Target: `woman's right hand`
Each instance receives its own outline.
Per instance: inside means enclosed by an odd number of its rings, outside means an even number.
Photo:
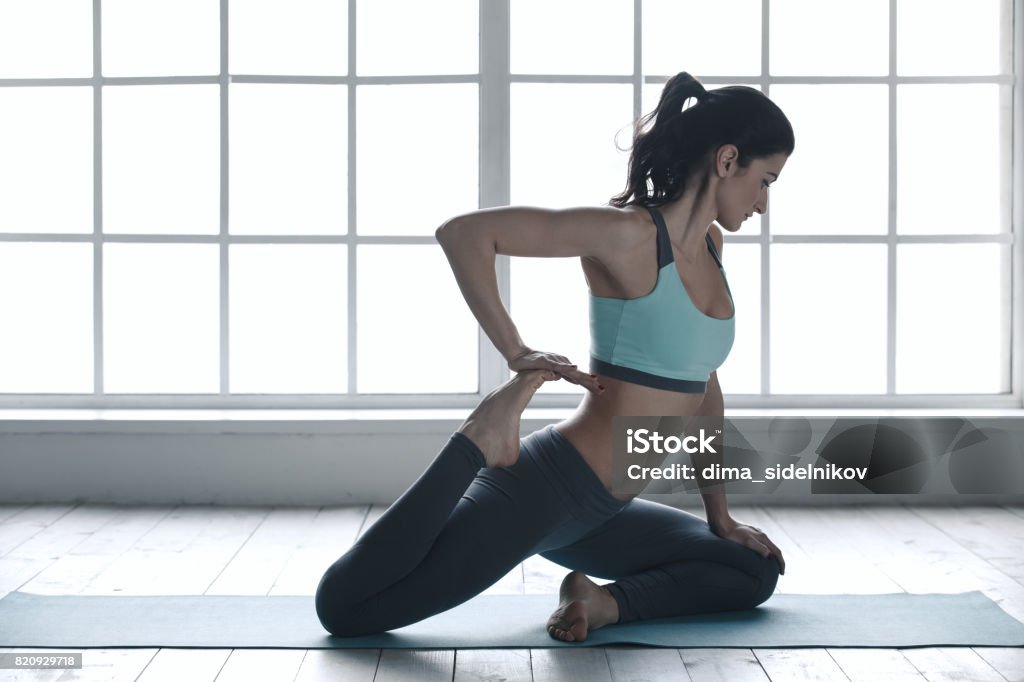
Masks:
[[[509,369],[516,372],[532,369],[548,369],[553,371],[561,378],[585,388],[596,394],[603,394],[604,388],[599,382],[596,375],[591,374],[581,371],[564,356],[558,354],[530,349],[526,349],[508,361]]]

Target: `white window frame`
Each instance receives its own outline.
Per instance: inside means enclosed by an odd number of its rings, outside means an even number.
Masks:
[[[509,375],[505,362],[483,333],[479,332],[479,392],[470,394],[356,395],[358,346],[356,332],[356,244],[432,244],[433,237],[356,235],[356,103],[357,85],[411,83],[477,83],[480,95],[479,128],[480,208],[508,205],[510,197],[510,83],[627,83],[633,86],[633,116],[640,117],[643,84],[663,84],[670,74],[644,76],[642,58],[642,0],[634,0],[634,73],[625,76],[519,75],[510,74],[510,0],[479,0],[480,73],[471,75],[359,77],[352,75],[356,70],[356,0],[348,0],[348,76],[329,77],[234,75],[228,73],[228,0],[220,0],[220,73],[212,77],[101,77],[100,0],[93,0],[93,78],[0,79],[0,86],[92,85],[94,110],[94,230],[90,235],[0,233],[0,241],[89,242],[93,244],[94,392],[87,395],[0,394],[0,408],[306,408],[462,408],[474,405]],[[760,235],[730,235],[731,242],[761,245],[761,395],[729,395],[729,408],[972,408],[1022,408],[1024,333],[1017,302],[1024,300],[1022,276],[1012,277],[1011,345],[1003,350],[1012,370],[1010,392],[998,395],[895,395],[896,245],[903,243],[997,243],[1011,246],[1012,273],[1024,273],[1024,246],[1018,236],[1024,227],[1024,184],[1013,178],[1024,178],[1024,91],[1015,78],[1024,72],[1024,0],[1002,1],[1001,41],[1004,75],[984,77],[896,77],[897,0],[889,0],[889,75],[878,77],[769,77],[770,0],[762,0],[761,73],[701,79],[708,87],[735,82],[757,82],[769,97],[774,84],[887,84],[889,89],[889,205],[887,234],[851,237],[771,235],[771,214],[764,215]],[[228,83],[328,83],[348,86],[348,230],[344,236],[257,237],[228,234]],[[228,393],[228,245],[241,243],[339,243],[348,245],[348,393],[338,395],[232,395]],[[887,389],[885,395],[769,395],[770,345],[770,248],[771,243],[885,243],[888,252],[887,333]],[[220,247],[220,393],[199,395],[105,395],[103,391],[102,244],[111,243],[217,243]],[[102,87],[179,83],[220,85],[221,177],[220,234],[159,236],[102,234]],[[993,235],[896,235],[896,85],[911,83],[994,83],[1004,85],[1000,107],[1012,119],[1003,142],[1005,195],[1011,196],[1011,206],[1004,207],[1012,232]],[[581,400],[578,394],[542,394],[535,397],[533,407],[571,408]],[[510,289],[509,257],[499,256],[496,264],[500,295],[507,306]]]

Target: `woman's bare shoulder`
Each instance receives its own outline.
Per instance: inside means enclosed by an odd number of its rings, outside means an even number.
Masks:
[[[612,252],[613,261],[606,264],[612,267],[617,263],[630,267],[634,264],[638,257],[643,257],[657,238],[655,226],[649,214],[643,207],[629,206],[621,208],[608,206],[604,208],[613,213],[616,226],[616,247]]]
[[[513,256],[538,257],[558,257],[579,256],[601,262],[616,260],[623,251],[628,251],[643,240],[643,230],[639,226],[636,212],[631,208],[607,206],[581,206],[559,209],[531,206],[506,206],[483,209],[454,217],[435,231],[435,236],[442,245],[457,245],[469,238],[493,244],[496,253]]]
[[[616,248],[607,250],[606,255],[602,260],[587,258],[582,259],[583,270],[587,279],[591,294],[604,297],[628,299],[641,296],[652,289],[651,277],[657,278],[656,257],[656,229],[648,212],[641,207],[627,207],[623,208],[609,207],[615,213],[616,227]]]

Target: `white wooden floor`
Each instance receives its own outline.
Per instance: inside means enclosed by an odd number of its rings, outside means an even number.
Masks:
[[[0,597],[15,590],[52,594],[208,594],[312,595],[322,571],[384,511],[382,507],[294,508],[35,506],[0,506]],[[0,671],[1,680],[275,681],[280,680],[410,681],[441,680],[777,680],[1024,680],[1024,648],[806,649],[652,649],[624,646],[603,648],[511,650],[204,650],[158,649],[85,650],[82,671]],[[873,507],[815,508],[742,507],[732,500],[733,517],[762,528],[784,552],[788,567],[778,586],[779,593],[957,592],[980,589],[1014,617],[1024,621],[1024,507],[894,508]],[[533,556],[489,589],[490,593],[555,593],[565,569]]]

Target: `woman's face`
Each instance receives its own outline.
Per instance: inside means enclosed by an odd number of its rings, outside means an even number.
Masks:
[[[739,230],[743,222],[756,213],[764,214],[767,210],[768,200],[768,186],[777,180],[789,156],[780,153],[766,158],[753,160],[748,168],[739,168],[735,161],[737,156],[734,145],[725,145],[718,157],[718,170],[726,175],[722,180],[718,195],[718,211],[716,220],[724,229],[734,232]]]

